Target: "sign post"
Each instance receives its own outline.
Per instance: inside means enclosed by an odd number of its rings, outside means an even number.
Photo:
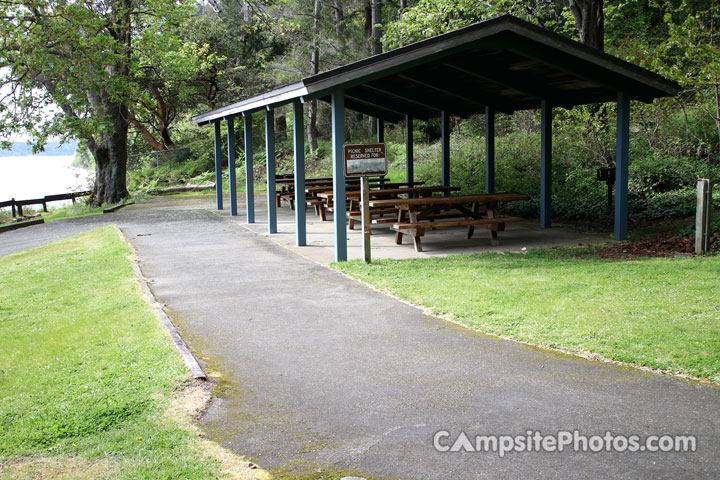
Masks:
[[[370,176],[385,175],[387,171],[386,145],[381,143],[373,144],[345,145],[343,150],[345,173],[345,177],[360,177],[361,185],[361,206],[364,261],[369,264],[371,260],[371,220],[369,202],[369,184],[368,180]]]
[[[361,183],[361,212],[362,220],[363,242],[364,261],[369,264],[371,260],[371,223],[369,203],[369,184],[367,175],[360,177]]]
[[[697,183],[697,197],[696,220],[695,253],[699,255],[705,255],[709,247],[710,231],[712,208],[712,187],[709,179],[699,179]]]

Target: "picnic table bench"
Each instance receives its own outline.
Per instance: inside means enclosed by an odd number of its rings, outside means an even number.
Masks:
[[[375,190],[370,190],[370,199],[377,198],[398,198],[402,196],[406,198],[420,198],[429,197],[436,193],[449,193],[459,191],[461,187],[441,186],[419,186],[421,187],[398,188],[394,188]],[[346,214],[349,228],[354,229],[355,222],[362,222],[362,214],[360,202],[361,196],[359,191],[347,191],[348,206]],[[373,224],[388,223],[395,221],[398,212],[396,206],[372,207],[371,205],[370,212],[371,220]],[[388,214],[392,214],[394,217],[383,217]]]
[[[448,193],[454,191],[458,191],[460,187],[436,186],[423,186],[419,187],[397,188],[370,190],[370,198],[386,198],[397,197],[401,195],[406,196],[411,198],[428,196],[434,193]],[[355,209],[358,205],[360,198],[360,191],[346,191],[346,196],[348,200],[346,213],[350,222],[350,229],[354,228],[354,221],[360,221],[361,212]],[[331,211],[334,209],[332,201],[335,194],[331,191],[317,193],[318,198],[323,198],[326,202],[324,209]],[[388,210],[384,213],[397,213],[393,206],[391,211],[387,206],[383,208],[371,208],[371,216],[379,214],[384,210]]]
[[[326,212],[333,210],[332,200],[335,193],[326,187],[320,187],[312,186],[305,189],[309,195],[306,199],[306,204],[313,207],[316,213],[324,222],[326,219]],[[427,187],[414,187],[411,185],[424,185],[424,182],[395,182],[393,183],[380,184],[371,186],[371,197],[378,197],[395,195],[399,192],[412,195],[418,189]],[[347,199],[360,198],[359,185],[357,190],[354,185],[346,188]],[[352,199],[347,208],[359,216],[359,212],[355,212],[352,207]],[[350,226],[351,230],[354,226],[354,220],[350,220]],[[444,189],[450,188],[451,191],[457,187],[441,187]],[[393,207],[392,213],[396,213]],[[400,188],[404,186],[408,188]]]
[[[398,209],[397,221],[390,227],[396,231],[396,244],[401,244],[403,235],[411,235],[417,252],[422,252],[422,245],[421,238],[427,229],[463,226],[467,227],[466,238],[470,239],[474,232],[475,227],[482,226],[489,230],[491,243],[494,247],[499,244],[497,235],[497,231],[504,231],[506,223],[519,222],[524,220],[519,217],[495,217],[495,207],[501,202],[531,200],[529,195],[514,193],[496,193],[494,194],[464,195],[443,197],[371,199],[369,203],[372,208],[384,208],[392,206]],[[461,218],[453,219],[437,219],[437,214],[448,209],[454,209]],[[481,206],[484,206],[484,212],[480,212]],[[471,207],[467,208],[468,203]]]

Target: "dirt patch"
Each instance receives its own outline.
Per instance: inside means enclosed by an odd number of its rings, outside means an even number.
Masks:
[[[695,255],[695,248],[694,239],[686,236],[679,237],[675,234],[666,234],[657,235],[650,239],[638,242],[627,242],[619,244],[596,248],[585,254],[577,255],[578,258],[587,258],[589,257],[611,259],[630,259],[642,257],[686,257]],[[715,253],[720,252],[720,233],[717,233],[711,238],[709,251]]]
[[[202,415],[209,405],[213,397],[212,391],[215,385],[212,381],[192,380],[172,395],[169,407],[165,413],[165,418],[194,433],[198,436],[196,446],[198,454],[215,459],[220,465],[220,475],[222,479],[237,480],[261,480],[270,479],[271,475],[254,464],[247,459],[237,455],[216,443],[207,439],[204,433],[197,426],[195,422]]]
[[[23,457],[0,464],[0,479],[35,480],[98,480],[116,478],[118,466],[115,462],[106,459],[96,460],[89,460],[78,457]]]

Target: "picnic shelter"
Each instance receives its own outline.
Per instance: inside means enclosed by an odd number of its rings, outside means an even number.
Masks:
[[[195,125],[214,125],[217,208],[223,209],[221,123],[225,122],[227,131],[230,205],[230,215],[237,215],[235,139],[234,120],[242,116],[245,158],[247,223],[255,223],[252,126],[252,114],[263,112],[265,117],[268,229],[269,234],[277,233],[274,109],[291,103],[293,114],[294,186],[296,207],[305,205],[305,176],[303,104],[316,98],[331,104],[332,117],[332,151],[333,163],[332,190],[335,254],[335,261],[347,261],[347,220],[345,214],[347,198],[342,153],[345,140],[345,108],[378,118],[378,141],[383,142],[384,122],[403,123],[405,128],[407,181],[413,183],[413,119],[441,118],[441,184],[450,188],[450,116],[468,117],[477,113],[486,115],[485,156],[485,192],[495,193],[495,114],[534,109],[541,110],[541,156],[540,224],[544,229],[552,226],[552,110],[557,107],[568,109],[581,104],[617,102],[614,238],[623,241],[627,238],[630,99],[650,103],[656,98],[676,95],[680,89],[679,85],[647,70],[512,16],[505,15],[418,42],[302,79],[296,82],[193,117]],[[307,244],[305,208],[295,208],[296,244],[301,247]]]

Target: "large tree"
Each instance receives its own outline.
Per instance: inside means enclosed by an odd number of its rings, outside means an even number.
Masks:
[[[128,131],[138,99],[144,98],[143,87],[138,81],[135,44],[150,26],[157,31],[170,31],[161,25],[179,25],[192,14],[192,7],[176,0],[98,0],[91,2],[79,2],[71,0],[3,0],[0,4],[0,36],[2,43],[0,54],[0,81],[4,91],[0,111],[0,132],[5,137],[14,132],[29,132],[33,135],[35,148],[41,149],[49,137],[57,136],[62,138],[77,137],[85,144],[95,158],[96,172],[93,200],[97,204],[118,202],[127,196],[126,175]],[[153,51],[147,45],[144,57],[153,57]],[[166,45],[159,45],[159,52],[164,52]]]
[[[569,0],[569,7],[574,18],[580,37],[582,43],[600,51],[604,51],[604,21],[603,4],[604,0]]]
[[[144,139],[151,148],[162,151],[174,148],[175,144],[170,131],[171,127],[184,111],[195,106],[196,96],[200,87],[199,82],[216,69],[223,59],[206,44],[183,38],[183,29],[189,27],[196,22],[196,18],[191,18],[182,28],[169,26],[162,22],[148,25],[141,37],[137,38],[133,51],[134,79],[140,87],[140,96],[130,103],[130,124]]]

